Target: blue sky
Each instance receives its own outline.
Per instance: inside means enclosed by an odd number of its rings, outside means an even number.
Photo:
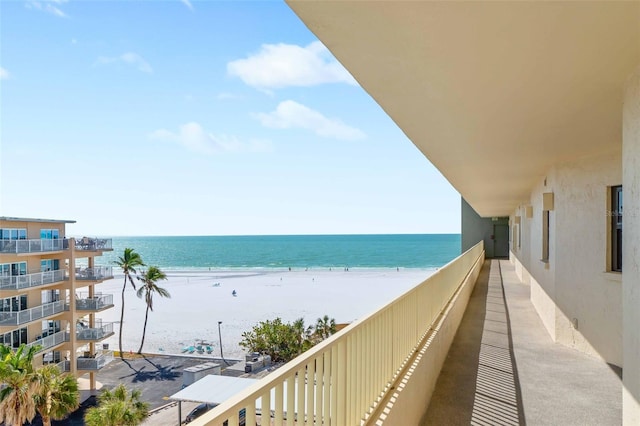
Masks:
[[[77,219],[68,229],[72,235],[217,235],[383,233],[457,233],[460,229],[460,196],[283,2],[115,1],[4,1],[0,2],[0,215],[9,216]]]

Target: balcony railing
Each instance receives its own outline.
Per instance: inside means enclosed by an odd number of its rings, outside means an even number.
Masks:
[[[102,351],[93,356],[89,355],[82,356],[77,358],[77,370],[100,370],[106,365],[114,359],[113,352],[111,351]]]
[[[90,251],[103,250],[112,250],[112,239],[92,238],[86,237],[75,239],[75,249],[78,250]]]
[[[43,352],[48,350],[64,342],[68,342],[70,340],[70,336],[68,332],[60,331],[45,337],[36,340],[26,345],[27,347],[36,346],[41,346],[37,353]]]
[[[70,370],[70,361],[66,360],[58,363],[56,365],[60,371],[61,372],[69,372]]]
[[[80,298],[76,299],[75,304],[75,309],[78,311],[95,311],[111,307],[113,306],[113,294],[107,294],[105,295],[99,295],[92,297],[82,297],[85,295],[80,295]]]
[[[62,301],[57,301],[55,302],[47,303],[25,310],[14,312],[0,312],[0,326],[7,326],[18,325],[45,318],[58,313],[68,310],[68,305]]]
[[[5,253],[32,253],[56,251],[60,251],[68,248],[67,239],[40,239],[18,240],[6,240],[0,239],[0,252]]]
[[[422,353],[425,344],[433,335],[433,328],[447,311],[465,284],[475,280],[484,258],[484,248],[481,242],[436,272],[425,281],[377,311],[345,328],[194,421],[193,425],[239,425],[239,410],[246,410],[246,425],[256,424],[256,411],[262,414],[261,424],[269,424],[269,417],[274,417],[273,424],[279,425],[286,424],[329,425],[360,425],[378,415],[378,410],[387,409],[386,402],[403,383],[415,359],[430,359],[438,351],[446,353],[448,346],[429,346],[430,352]],[[440,366],[433,373],[437,379]]]
[[[3,277],[0,277],[0,290],[19,290],[44,285],[63,281],[65,278],[65,270],[56,270],[54,271],[49,271],[23,275]]]
[[[75,272],[75,276],[76,280],[86,280],[90,281],[110,279],[113,278],[113,271],[111,266],[98,266],[91,268],[77,268]]]
[[[76,340],[89,340],[96,341],[101,340],[110,336],[113,334],[113,323],[108,323],[99,327],[93,328],[86,328],[76,331]]]

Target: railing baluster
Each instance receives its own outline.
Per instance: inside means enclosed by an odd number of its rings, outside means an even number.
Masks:
[[[294,426],[295,420],[295,394],[296,396],[295,387],[295,378],[293,374],[286,379],[287,401],[286,414],[287,426]]]
[[[323,409],[322,405],[323,403],[324,385],[323,381],[324,375],[324,358],[322,353],[316,358],[315,385],[315,423],[321,426],[322,422]]]
[[[271,412],[271,397],[270,399],[271,393],[269,388],[261,395],[261,424],[270,424]]]
[[[305,420],[305,409],[304,411],[305,403],[305,372],[304,368],[299,369],[297,373],[297,424],[300,425],[304,424]]]

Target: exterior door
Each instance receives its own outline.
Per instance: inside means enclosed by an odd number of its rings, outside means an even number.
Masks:
[[[509,257],[509,228],[507,224],[494,224],[494,257]]]

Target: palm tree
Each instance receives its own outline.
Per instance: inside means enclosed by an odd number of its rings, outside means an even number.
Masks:
[[[327,338],[336,332],[336,326],[335,319],[329,318],[328,315],[324,315],[322,318],[318,318],[315,326],[315,330],[314,334],[320,341]]]
[[[87,426],[135,426],[141,424],[148,415],[149,404],[140,400],[141,392],[135,389],[128,393],[124,385],[120,383],[113,391],[105,390],[98,398],[99,404],[95,407],[89,408],[85,414],[84,420]]]
[[[51,426],[51,420],[61,420],[65,418],[79,406],[79,393],[77,380],[74,376],[61,373],[57,366],[53,365],[47,365],[37,370],[35,375],[39,387],[34,399],[36,407],[42,418],[43,426]]]
[[[140,255],[130,248],[125,248],[123,256],[118,258],[119,259],[113,263],[121,268],[124,274],[124,281],[122,291],[122,301],[119,334],[119,350],[121,359],[123,358],[122,339],[123,322],[124,318],[125,302],[125,292],[128,281],[134,289],[135,291],[136,287],[131,274],[137,274],[136,267],[145,266]]]
[[[158,286],[157,281],[167,279],[167,275],[156,266],[150,266],[148,270],[142,276],[137,278],[144,283],[137,291],[137,297],[142,298],[144,294],[146,305],[146,309],[141,344],[137,354],[141,354],[144,342],[149,310],[153,311],[153,296],[155,292],[162,297],[171,298],[170,293],[165,289]]]
[[[38,389],[38,384],[32,365],[33,357],[40,347],[36,346],[26,347],[23,343],[15,352],[8,346],[0,345],[0,381],[4,386],[0,391],[0,422],[4,422],[9,425],[21,425],[32,420],[35,416],[36,412],[34,397]]]

